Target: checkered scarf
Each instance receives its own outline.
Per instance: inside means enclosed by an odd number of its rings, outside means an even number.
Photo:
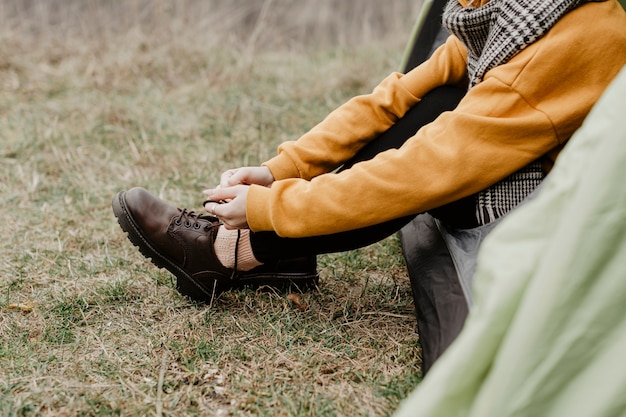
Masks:
[[[481,7],[463,6],[456,0],[450,0],[445,7],[442,20],[444,26],[464,43],[468,50],[468,64],[469,90],[482,81],[485,74],[491,69],[508,61],[516,54],[545,35],[561,17],[585,2],[605,0],[491,0]],[[540,160],[531,164],[478,194],[476,207],[476,215],[479,224],[486,224],[505,214],[516,206],[541,183],[544,176]]]
[[[482,80],[486,72],[495,67],[506,62],[520,51],[540,38],[563,16],[580,5],[592,1],[605,1],[603,0],[492,0],[479,7],[463,6],[456,0],[449,0],[443,12],[443,24],[448,30],[462,41],[468,49],[468,61],[469,89]]]

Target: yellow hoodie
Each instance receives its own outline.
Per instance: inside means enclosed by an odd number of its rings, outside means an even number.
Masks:
[[[487,72],[482,82],[469,91],[454,111],[444,113],[433,122],[421,129],[399,149],[389,150],[338,174],[323,175],[334,170],[375,137],[389,128],[428,92],[437,86],[448,85],[467,86],[466,62],[467,52],[463,44],[453,35],[427,61],[405,75],[393,73],[381,82],[371,94],[355,97],[339,108],[298,140],[280,144],[277,156],[265,163],[276,180],[270,188],[252,185],[247,196],[246,216],[252,231],[274,231],[283,237],[302,237],[328,234],[360,228],[396,218],[429,210],[483,190],[540,157],[552,162],[609,83],[626,63],[626,14],[616,0],[586,4],[565,15],[545,36],[516,55],[510,61]]]

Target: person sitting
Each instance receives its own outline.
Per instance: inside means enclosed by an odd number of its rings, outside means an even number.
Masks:
[[[280,144],[277,156],[257,167],[242,167],[224,171],[217,186],[204,192],[206,214],[178,208],[137,187],[116,194],[111,205],[120,225],[143,255],[176,276],[178,291],[196,300],[209,300],[219,292],[242,285],[291,282],[307,285],[317,281],[316,255],[350,250],[368,245],[395,233],[420,213],[429,212],[443,222],[463,229],[491,223],[512,210],[541,183],[559,154],[608,85],[626,63],[626,14],[616,0],[449,0],[443,14],[443,24],[452,35],[426,61],[405,74],[391,73],[371,93],[352,98],[297,140]]]

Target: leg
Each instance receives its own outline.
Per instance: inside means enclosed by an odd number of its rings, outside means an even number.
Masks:
[[[275,233],[249,233],[249,239],[239,238],[250,231],[237,231],[232,238],[228,237],[223,240],[229,242],[226,250],[219,249],[235,258],[231,265],[215,250],[225,246],[216,244],[219,234],[225,230],[217,218],[174,207],[164,202],[142,189],[136,187],[126,192],[122,191],[112,200],[113,210],[120,225],[130,239],[155,265],[165,268],[177,277],[177,290],[195,300],[209,300],[216,292],[244,285],[284,282],[308,283],[317,279],[315,254],[344,251],[368,245],[384,238],[397,231],[415,216],[409,216],[359,230],[324,236],[296,239],[279,238]],[[353,164],[370,159],[381,151],[400,146],[422,126],[432,121],[442,112],[456,107],[464,92],[453,87],[442,87],[431,92],[390,129],[360,151],[341,169],[349,169]],[[242,257],[251,252],[251,262],[242,262]]]
[[[259,261],[264,262],[327,253],[346,251],[366,246],[381,240],[396,232],[415,217],[408,216],[387,222],[361,229],[329,235],[298,239],[282,238],[271,232],[251,233],[250,239],[254,255]],[[455,87],[445,86],[436,89],[428,94],[401,119],[387,131],[359,151],[352,159],[345,163],[341,170],[348,169],[356,163],[371,159],[379,153],[392,148],[399,148],[405,141],[411,137],[423,126],[431,122],[443,112],[454,109],[463,96],[465,91]]]
[[[418,216],[400,230],[400,239],[413,294],[420,343],[422,350],[422,374],[426,374],[434,363],[458,335],[462,328],[469,310],[451,255],[433,217],[426,213]]]

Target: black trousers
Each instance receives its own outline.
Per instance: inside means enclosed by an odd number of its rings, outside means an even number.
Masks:
[[[418,213],[364,228],[329,235],[301,238],[283,238],[272,232],[263,232],[251,233],[251,243],[254,255],[260,262],[321,254],[347,251],[366,246],[381,240],[398,231],[415,217]],[[454,109],[465,94],[465,90],[449,86],[443,86],[435,89],[429,93],[401,119],[389,129],[363,148],[351,159],[342,166],[340,170],[350,169],[355,163],[371,159],[379,153],[389,149],[401,147],[404,142],[415,134],[420,128],[436,119],[442,112]],[[473,213],[473,199],[468,198],[430,212],[436,217],[449,217],[452,223],[471,227],[475,219],[471,218],[463,218],[469,213]],[[470,209],[464,209],[469,205]]]

